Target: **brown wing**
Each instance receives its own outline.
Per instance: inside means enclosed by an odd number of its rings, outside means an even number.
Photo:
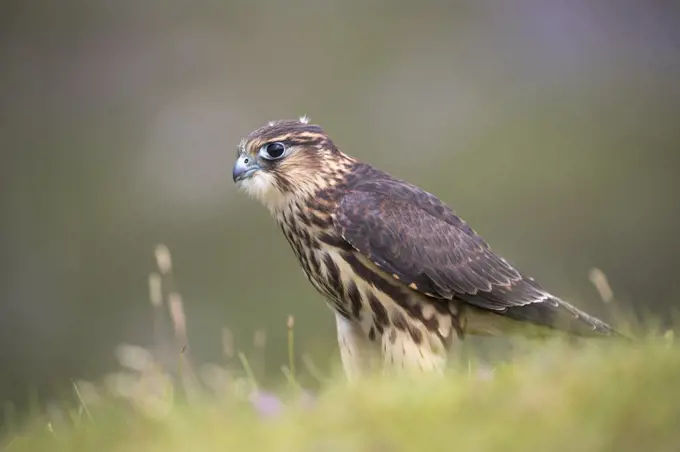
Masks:
[[[500,256],[496,255],[478,235],[437,198],[408,183],[393,179],[372,169],[363,169],[367,174],[351,187],[339,203],[335,217],[336,226],[345,240],[378,266],[412,288],[431,297],[433,301],[457,298],[477,307],[516,319],[567,330],[576,334],[607,333],[611,330],[607,325],[549,294],[531,279],[527,278]]]

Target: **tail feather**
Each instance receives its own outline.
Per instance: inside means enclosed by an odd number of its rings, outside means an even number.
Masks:
[[[467,316],[467,329],[471,334],[494,335],[517,334],[530,337],[540,337],[553,335],[560,332],[579,337],[602,338],[608,337],[630,339],[603,321],[589,314],[562,300],[551,296],[542,301],[518,306],[507,307],[502,310],[489,310],[472,307]]]
[[[507,308],[504,312],[498,313],[512,319],[531,323],[582,337],[600,337],[604,336],[621,337],[625,336],[603,321],[556,297],[552,297],[543,302]]]

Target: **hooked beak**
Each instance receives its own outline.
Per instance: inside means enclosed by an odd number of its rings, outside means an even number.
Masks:
[[[250,156],[241,154],[238,158],[233,168],[233,181],[236,182],[246,179],[252,176],[260,167],[257,163],[255,159]]]

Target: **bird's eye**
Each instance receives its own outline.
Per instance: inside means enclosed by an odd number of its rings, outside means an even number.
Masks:
[[[275,160],[280,158],[284,155],[285,147],[283,143],[279,142],[274,142],[263,145],[260,151],[260,157],[270,160]]]

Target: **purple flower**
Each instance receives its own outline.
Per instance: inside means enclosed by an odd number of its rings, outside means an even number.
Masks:
[[[283,405],[280,399],[276,395],[260,391],[254,391],[249,398],[255,409],[262,417],[270,418],[278,416],[283,411]]]

